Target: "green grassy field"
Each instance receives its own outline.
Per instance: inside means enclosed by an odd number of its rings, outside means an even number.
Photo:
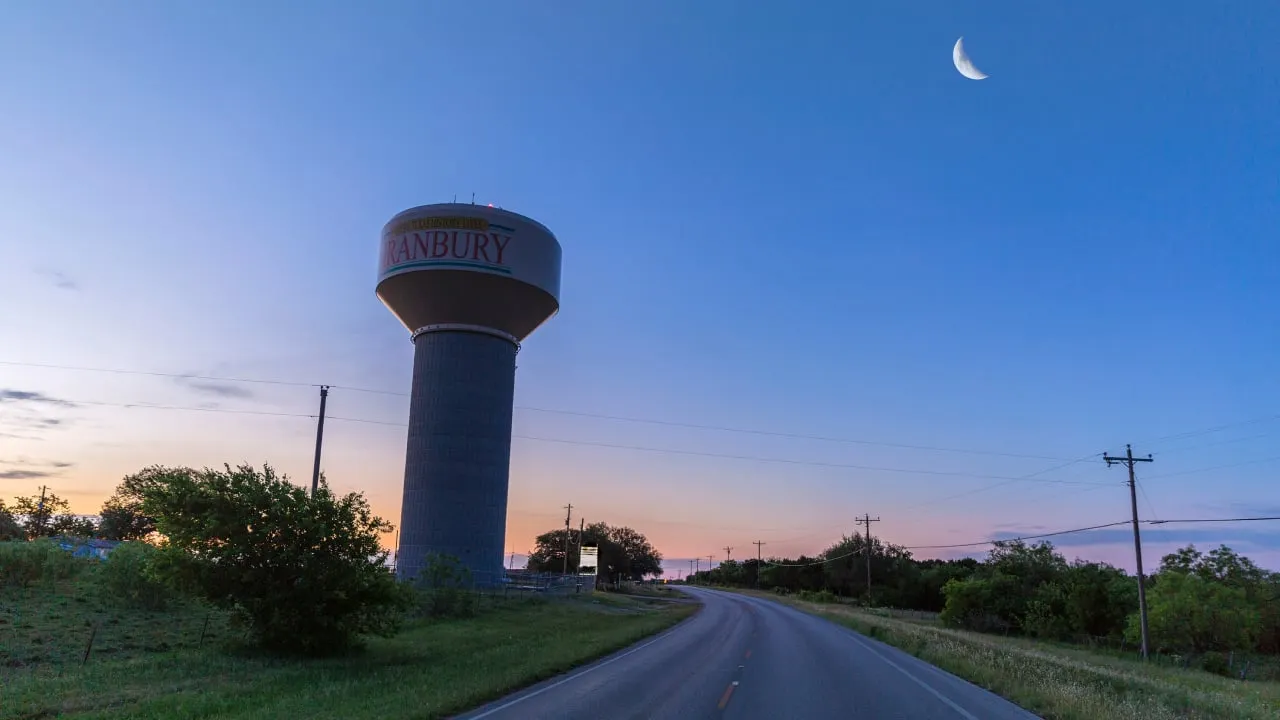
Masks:
[[[1101,718],[1152,720],[1197,718],[1231,720],[1272,720],[1280,716],[1280,683],[1233,680],[1201,671],[1156,665],[1084,649],[950,629],[847,606],[811,603],[766,593],[740,591],[788,604],[846,626],[901,649],[998,694],[1050,720],[1095,720]]]
[[[101,603],[84,577],[72,583],[0,591],[0,718],[303,718],[441,717],[471,707],[626,646],[697,611],[694,605],[610,598],[602,602],[590,594],[557,598],[486,598],[477,617],[415,622],[393,639],[372,638],[364,650],[341,658],[306,660],[272,658],[233,648],[239,637],[223,615],[192,605],[165,612],[126,611]],[[90,633],[98,626],[88,663],[81,664]]]

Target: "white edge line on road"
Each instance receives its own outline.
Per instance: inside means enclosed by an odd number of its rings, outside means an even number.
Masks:
[[[934,688],[878,651],[872,646],[853,634],[848,634],[849,638],[892,667],[942,701],[967,720],[978,720],[976,717]]]
[[[650,640],[605,660],[598,662],[542,688],[516,698],[477,715],[463,716],[473,720],[484,718],[553,689],[646,648],[673,634],[676,629],[682,627],[686,623],[682,622]]]

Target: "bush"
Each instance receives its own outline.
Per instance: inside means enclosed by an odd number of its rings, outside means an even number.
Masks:
[[[1227,657],[1224,653],[1211,651],[1204,654],[1200,662],[1200,666],[1204,671],[1226,677],[1230,677],[1232,675],[1230,666]]]
[[[470,617],[475,615],[478,609],[478,596],[470,590],[470,571],[455,557],[430,552],[427,557],[420,573],[412,582],[417,594],[417,608],[420,615],[427,617]]]
[[[824,589],[819,591],[800,590],[797,595],[798,599],[809,602],[820,603],[835,603],[838,601],[836,596],[829,589]]]
[[[177,595],[156,573],[157,548],[142,542],[125,542],[113,549],[98,575],[98,587],[107,600],[123,606],[157,610],[164,609]]]
[[[313,496],[267,466],[260,471],[248,465],[223,470],[155,469],[140,490],[142,514],[156,519],[157,531],[167,539],[154,560],[153,572],[174,587],[193,590],[213,604],[230,609],[248,627],[252,639],[264,649],[287,653],[320,654],[338,652],[355,645],[363,634],[392,635],[398,628],[407,597],[386,564],[387,552],[380,547],[381,535],[392,527],[373,514],[364,496],[354,492],[338,498],[323,481]]]
[[[37,581],[53,582],[71,577],[77,573],[88,561],[75,558],[52,541],[47,539],[41,539],[28,542],[8,542],[0,543],[0,586],[9,587],[26,587]]]

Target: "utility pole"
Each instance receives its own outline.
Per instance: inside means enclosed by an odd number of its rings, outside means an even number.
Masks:
[[[514,560],[515,552],[513,549],[510,554],[509,566],[508,569],[514,569]]]
[[[567,575],[567,566],[569,549],[570,537],[571,532],[570,527],[572,504],[571,503],[565,506],[567,512],[565,524],[565,531],[566,531],[564,547],[564,557],[562,574]]]
[[[585,528],[585,519],[580,518],[580,530],[578,540],[578,544],[579,558],[576,564],[576,569],[580,570],[581,564],[581,556],[583,544],[583,539]]]
[[[696,575],[694,575],[694,562],[691,558],[689,561],[689,573],[692,578],[696,579]]]
[[[700,574],[700,558],[694,558],[694,583],[695,585],[698,578],[698,574]]]
[[[1131,500],[1132,524],[1133,528],[1139,597],[1141,634],[1141,655],[1144,660],[1148,659],[1149,647],[1149,635],[1147,605],[1145,595],[1145,581],[1143,567],[1136,491],[1135,462],[1154,462],[1150,454],[1145,458],[1134,458],[1130,444],[1126,444],[1126,457],[1114,457],[1104,453],[1104,459],[1109,467],[1114,464],[1122,464],[1127,466],[1129,475],[1128,484]]]
[[[320,407],[318,419],[312,482],[311,489],[311,495],[314,497],[318,487],[318,482],[319,478],[326,404],[329,386],[325,385],[320,385]]]
[[[880,521],[879,517],[872,519],[867,513],[864,518],[855,520],[856,524],[864,525],[866,529],[866,564],[867,586],[867,599],[868,607],[872,605],[871,586],[871,564],[872,548],[870,530],[871,523]]]
[[[760,547],[763,544],[770,544],[766,542],[754,541],[756,542],[750,543],[755,545],[755,589],[760,589]]]
[[[732,549],[732,547],[727,546],[723,548],[726,552],[726,562],[730,560],[730,556]]]
[[[36,517],[39,523],[36,535],[43,536],[45,528],[44,510],[47,487],[42,485],[41,488],[41,494],[39,503],[37,507],[37,513]]]

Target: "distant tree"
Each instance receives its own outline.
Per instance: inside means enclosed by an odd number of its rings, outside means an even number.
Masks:
[[[641,533],[627,527],[615,527],[602,523],[592,523],[581,532],[581,544],[598,547],[598,573],[607,583],[622,580],[641,580],[647,576],[660,575],[662,556]],[[566,529],[557,529],[535,537],[535,549],[529,559],[527,568],[539,572],[561,572],[565,567]],[[568,571],[575,572],[579,564],[579,531],[571,528],[568,532]]]
[[[69,502],[51,492],[40,494],[16,498],[12,513],[22,518],[22,524],[27,538],[47,537],[54,534],[54,518],[59,515],[69,514]]]
[[[1148,595],[1148,613],[1151,638],[1155,647],[1185,652],[1227,651],[1251,648],[1260,631],[1259,613],[1242,589],[1189,573],[1172,572],[1161,576]],[[1129,618],[1127,637],[1136,643],[1140,636],[1139,618],[1136,613]]]
[[[272,650],[315,654],[341,650],[353,644],[361,634],[392,634],[409,599],[386,566],[387,552],[380,547],[381,535],[392,526],[373,514],[365,498],[356,492],[338,498],[323,481],[313,496],[266,465],[261,471],[244,464],[236,468],[157,474],[141,486],[142,513],[154,518],[163,540],[154,571],[174,586],[192,589],[214,604],[228,608],[245,621],[258,643]]]
[[[1090,563],[1077,561],[1068,570],[1063,582],[1064,594],[1063,612],[1070,634],[1097,637],[1120,637],[1124,632],[1128,616],[1137,610],[1138,604],[1136,579],[1127,575],[1124,571],[1103,563]]]
[[[142,511],[144,490],[163,483],[175,476],[193,477],[195,473],[193,469],[178,467],[150,466],[132,475],[126,476],[110,498],[104,504],[100,512],[99,536],[108,540],[122,541],[147,539],[156,529],[155,519]]]
[[[49,535],[54,536],[66,536],[82,538],[93,538],[97,532],[97,524],[90,518],[64,513],[55,517],[51,525]]]
[[[25,530],[2,500],[0,500],[0,541],[12,541],[25,539]]]

